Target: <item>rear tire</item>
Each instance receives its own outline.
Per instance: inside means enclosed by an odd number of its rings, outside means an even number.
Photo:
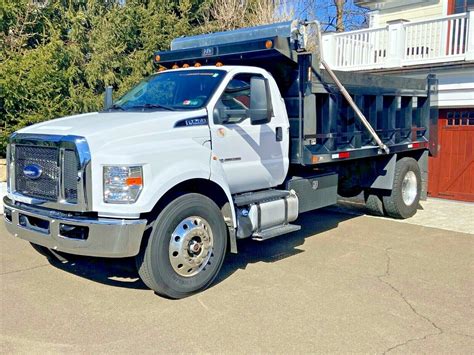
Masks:
[[[385,216],[385,212],[384,210],[382,196],[376,194],[369,190],[365,190],[364,194],[366,209],[368,210],[369,214],[377,216]]]
[[[159,295],[175,299],[186,297],[209,287],[217,275],[223,263],[227,247],[227,229],[219,208],[212,200],[200,194],[190,193],[177,198],[166,206],[153,223],[150,237],[136,258],[137,268],[142,281]]]
[[[405,157],[396,162],[393,187],[389,196],[383,196],[383,204],[386,212],[390,217],[398,219],[405,219],[413,216],[417,210],[421,193],[421,175],[419,166],[416,160],[412,158]]]

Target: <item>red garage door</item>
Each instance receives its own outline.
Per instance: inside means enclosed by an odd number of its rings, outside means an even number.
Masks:
[[[439,149],[437,158],[430,158],[429,165],[429,180],[428,191],[430,196],[449,199],[474,202],[474,109],[468,110],[440,110],[439,116],[438,129]]]

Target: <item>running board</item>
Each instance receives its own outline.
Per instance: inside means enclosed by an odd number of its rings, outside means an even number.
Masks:
[[[262,241],[276,237],[285,234],[300,230],[301,226],[297,225],[287,224],[286,225],[282,225],[274,227],[258,232],[253,233],[252,238],[254,240],[258,241]]]

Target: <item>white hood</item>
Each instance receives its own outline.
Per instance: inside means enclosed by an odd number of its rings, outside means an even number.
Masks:
[[[127,141],[140,142],[144,139],[157,139],[164,140],[177,138],[179,128],[175,128],[175,124],[181,120],[206,116],[207,118],[207,113],[205,109],[193,111],[157,111],[157,110],[141,112],[131,111],[124,112],[120,111],[87,113],[65,117],[44,122],[22,129],[17,133],[26,133],[56,135],[72,135],[85,137],[90,147],[95,149],[103,148],[107,145],[116,145],[119,141],[122,145]]]

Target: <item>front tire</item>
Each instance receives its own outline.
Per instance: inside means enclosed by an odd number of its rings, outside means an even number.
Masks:
[[[386,212],[390,217],[398,219],[405,219],[413,216],[417,210],[421,193],[421,175],[419,166],[416,160],[412,158],[405,157],[396,162],[394,179],[393,183],[393,187],[390,195],[383,197],[383,204]]]
[[[190,193],[179,197],[166,206],[153,223],[151,233],[146,245],[136,258],[139,275],[144,283],[158,294],[167,297],[176,299],[186,297],[209,287],[217,275],[223,263],[227,247],[227,229],[219,208],[212,200],[200,194]]]

